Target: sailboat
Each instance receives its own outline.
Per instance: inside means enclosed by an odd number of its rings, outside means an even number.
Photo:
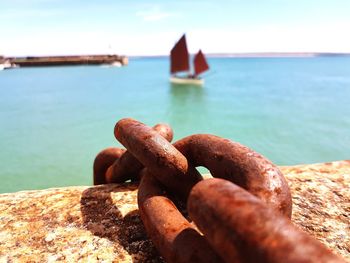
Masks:
[[[189,53],[187,47],[186,38],[185,33],[171,50],[170,59],[171,60],[170,67],[171,76],[170,78],[170,82],[176,84],[185,84],[204,85],[204,80],[198,76],[208,70],[209,66],[204,55],[200,49],[194,57],[193,62],[194,69],[194,73],[190,73],[190,68]],[[187,75],[181,76],[175,74],[181,72],[187,72]]]

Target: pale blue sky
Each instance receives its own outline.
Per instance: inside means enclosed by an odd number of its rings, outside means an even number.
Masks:
[[[221,1],[208,0],[176,1],[137,1],[101,0],[97,1],[49,0],[0,0],[0,54],[9,55],[32,55],[106,53],[106,52],[130,55],[151,55],[168,54],[172,46],[182,33],[186,31],[190,51],[194,52],[201,47],[205,53],[250,52],[350,52],[350,0],[243,0]]]

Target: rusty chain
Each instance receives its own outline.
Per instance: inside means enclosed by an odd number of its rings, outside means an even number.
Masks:
[[[114,131],[115,138],[128,150],[116,148],[107,148],[97,155],[94,162],[94,184],[121,183],[130,180],[140,180],[138,194],[138,203],[140,215],[148,235],[166,262],[294,262],[345,262],[316,240],[296,227],[291,222],[292,202],[289,187],[283,175],[277,167],[263,156],[240,144],[213,135],[203,134],[192,135],[171,144],[173,133],[171,127],[165,124],[158,124],[152,128],[133,119],[127,118],[117,122]],[[187,203],[187,210],[192,223],[179,211],[168,195],[177,196]],[[214,178],[204,180],[195,167],[205,166]]]

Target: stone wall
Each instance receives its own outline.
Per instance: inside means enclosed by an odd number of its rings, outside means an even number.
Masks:
[[[110,262],[163,262],[147,237],[138,214],[137,201],[137,184],[114,185],[88,186],[59,188],[35,191],[25,191],[0,195],[0,262]],[[280,167],[290,185],[293,198],[293,212],[292,221],[298,226],[322,242],[332,250],[346,259],[350,261],[350,160],[330,163],[284,167]]]

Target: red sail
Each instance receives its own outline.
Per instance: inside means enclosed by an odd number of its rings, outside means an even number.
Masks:
[[[190,68],[189,63],[189,54],[187,49],[186,38],[184,34],[181,38],[175,45],[171,51],[171,68],[170,70],[172,74],[182,71],[189,71]]]
[[[195,54],[194,61],[194,68],[195,74],[196,76],[208,70],[209,69],[209,65],[208,65],[203,53],[202,52],[200,49],[196,55]]]

